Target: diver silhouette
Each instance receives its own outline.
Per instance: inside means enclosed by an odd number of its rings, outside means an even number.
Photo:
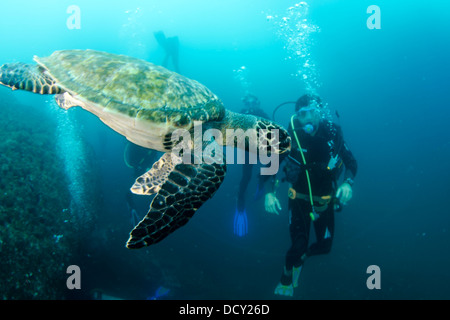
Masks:
[[[173,67],[175,72],[180,73],[179,66],[179,60],[178,62],[179,54],[179,40],[178,36],[170,37],[166,37],[163,31],[154,32],[154,36],[158,43],[165,51],[165,56],[161,66],[168,68],[169,59],[171,59]]]
[[[235,211],[234,220],[234,234],[240,237],[245,236],[248,232],[248,221],[247,214],[245,206],[245,196],[248,185],[251,180],[253,173],[253,165],[246,162],[243,165],[242,177],[240,182],[239,187],[237,202],[237,206]],[[264,118],[269,119],[269,117],[260,107],[260,101],[254,94],[247,93],[242,99],[243,103],[245,107],[240,112],[244,114],[249,114]],[[259,182],[255,196],[256,199],[263,195],[260,183]]]

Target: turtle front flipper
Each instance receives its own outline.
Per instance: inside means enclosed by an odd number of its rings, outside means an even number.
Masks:
[[[174,168],[177,164],[181,163],[181,158],[173,157],[171,153],[165,153],[159,160],[155,162],[150,170],[138,178],[136,180],[134,184],[131,188],[131,192],[135,194],[142,195],[151,195],[158,192],[166,181],[170,173]]]
[[[174,167],[160,187],[157,194],[151,204],[149,212],[146,216],[132,231],[126,246],[131,249],[144,247],[158,242],[180,227],[186,224],[196,211],[209,199],[213,196],[220,186],[224,179],[226,171],[226,165],[222,163],[187,164],[181,163]]]
[[[45,69],[37,65],[33,65],[22,63],[11,63],[9,64],[5,64],[0,67],[0,84],[9,87],[13,90],[17,90],[19,89],[41,94],[56,94],[64,92],[49,75],[45,73]]]

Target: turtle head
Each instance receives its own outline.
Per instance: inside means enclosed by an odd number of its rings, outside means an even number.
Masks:
[[[225,121],[218,123],[214,123],[214,126],[220,128],[226,138],[223,142],[227,145],[239,148],[247,151],[251,154],[255,154],[259,155],[259,159],[262,164],[266,164],[278,157],[278,155],[289,152],[291,148],[291,139],[288,133],[284,128],[270,120],[250,115],[246,115],[227,111]]]
[[[269,120],[258,118],[255,124],[255,128],[257,132],[258,140],[258,150],[260,153],[269,154],[273,153],[278,154],[282,154],[290,151],[291,147],[291,139],[287,131],[281,126]]]

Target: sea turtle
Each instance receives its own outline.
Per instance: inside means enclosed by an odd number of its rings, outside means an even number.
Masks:
[[[131,231],[127,248],[138,248],[158,242],[188,221],[202,204],[213,196],[225,177],[226,164],[217,160],[215,152],[203,154],[189,153],[183,147],[177,155],[172,151],[180,140],[192,147],[195,142],[174,137],[173,133],[180,129],[192,136],[199,127],[203,131],[213,128],[223,133],[222,137],[215,136],[209,143],[234,144],[234,140],[229,142],[224,140],[226,129],[256,129],[257,137],[253,144],[261,151],[280,153],[290,150],[290,138],[285,129],[270,121],[248,115],[244,115],[226,110],[218,97],[202,84],[149,62],[126,56],[91,50],[64,50],[55,52],[49,57],[34,57],[36,64],[13,63],[0,66],[0,83],[15,90],[19,89],[41,94],[54,94],[57,104],[65,109],[78,105],[99,117],[105,124],[137,145],[165,152],[149,171],[137,179],[131,190],[135,193],[149,195],[156,193],[147,216]],[[243,148],[250,148],[253,139],[247,138]],[[202,140],[200,152],[209,145]],[[191,161],[185,161],[186,154]]]

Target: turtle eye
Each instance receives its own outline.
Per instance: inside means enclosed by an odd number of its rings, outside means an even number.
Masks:
[[[178,127],[182,127],[186,126],[189,122],[189,119],[187,115],[183,114],[177,114],[170,119],[174,126]]]

